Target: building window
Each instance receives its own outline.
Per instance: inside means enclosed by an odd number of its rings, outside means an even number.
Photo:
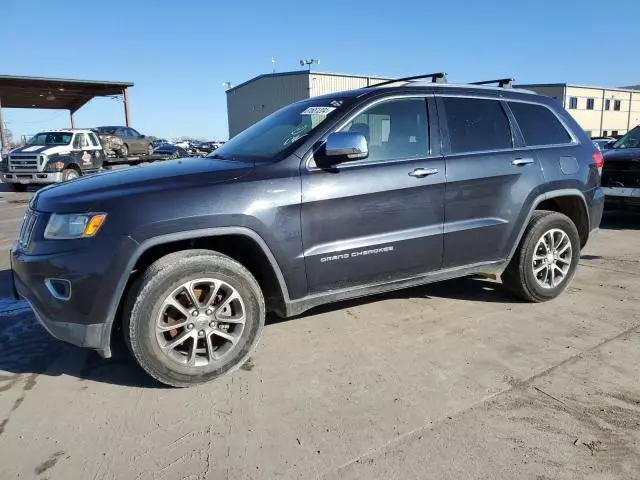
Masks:
[[[578,100],[577,97],[570,97],[569,102],[569,109],[577,109]]]
[[[616,111],[620,111],[621,109],[621,101],[619,100],[614,100],[614,110]]]
[[[594,98],[587,98],[587,110],[593,110],[595,102],[594,103]]]
[[[602,136],[605,137],[609,136],[608,135],[608,131],[607,130],[603,130],[602,132]]]
[[[611,102],[610,99],[606,99],[605,101],[604,110],[610,110],[610,106]]]
[[[612,130],[611,135],[615,137],[616,136],[618,135],[618,130]]]

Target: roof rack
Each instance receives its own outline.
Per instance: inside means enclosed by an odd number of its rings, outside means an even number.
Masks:
[[[501,88],[512,88],[515,79],[511,78],[502,78],[504,79],[499,79],[484,81],[472,82],[469,84],[474,85],[487,85],[496,84]]]
[[[431,78],[432,83],[447,83],[447,78],[445,72],[438,72],[436,73],[419,75],[389,80],[379,83],[370,85],[363,88],[370,88],[382,86],[391,84],[399,82],[407,82],[413,80]]]

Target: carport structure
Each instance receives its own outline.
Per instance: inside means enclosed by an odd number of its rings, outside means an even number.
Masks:
[[[0,126],[4,125],[2,113],[3,108],[61,109],[69,111],[71,128],[75,128],[74,119],[74,113],[95,97],[106,96],[122,95],[124,100],[124,110],[126,126],[130,126],[130,112],[128,98],[128,88],[135,84],[128,82],[111,82],[84,80],[0,75]],[[4,128],[0,128],[1,144],[5,147]]]

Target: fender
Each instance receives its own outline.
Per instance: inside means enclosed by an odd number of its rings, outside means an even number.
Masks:
[[[267,258],[274,271],[286,305],[290,304],[290,299],[287,287],[281,270],[273,254],[264,240],[255,231],[245,227],[217,227],[197,230],[179,232],[152,237],[140,243],[131,237],[128,238],[136,244],[135,249],[118,281],[114,294],[110,302],[101,344],[106,347],[100,353],[106,358],[111,357],[110,346],[110,339],[115,317],[131,273],[142,254],[149,249],[155,246],[177,241],[208,237],[230,235],[243,235],[256,242]]]
[[[534,200],[526,218],[522,225],[517,237],[506,260],[506,264],[511,260],[517,249],[532,216],[538,205],[540,205],[543,201],[554,198],[572,196],[577,197],[581,199],[584,211],[589,225],[590,225],[590,216],[584,193],[577,189],[560,189],[551,191],[538,195]]]

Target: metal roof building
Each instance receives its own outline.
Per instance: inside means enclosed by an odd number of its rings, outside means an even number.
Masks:
[[[266,74],[255,77],[226,91],[229,132],[229,136],[233,137],[256,122],[277,110],[293,102],[317,96],[340,91],[355,89],[383,82],[390,79],[380,77],[317,72],[303,70],[299,71]]]

